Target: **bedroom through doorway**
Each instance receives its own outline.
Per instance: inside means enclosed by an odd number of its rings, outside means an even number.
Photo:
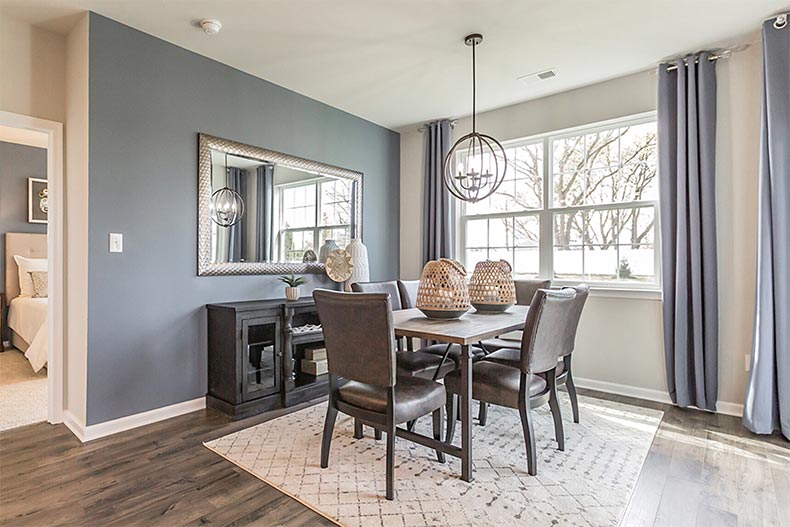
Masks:
[[[2,351],[0,355],[0,431],[49,420],[49,410],[49,298],[48,221],[49,207],[48,162],[49,134],[39,131],[0,125],[0,296],[2,300],[0,308],[0,332],[2,336]]]

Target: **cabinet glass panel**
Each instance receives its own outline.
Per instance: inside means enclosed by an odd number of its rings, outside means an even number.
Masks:
[[[248,395],[262,395],[276,391],[278,387],[278,366],[276,344],[277,325],[273,322],[257,323],[250,321],[246,326],[246,332],[244,372],[244,385]]]

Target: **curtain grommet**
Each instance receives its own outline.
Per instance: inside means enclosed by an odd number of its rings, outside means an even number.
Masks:
[[[787,14],[783,14],[777,16],[772,26],[776,29],[782,29],[787,26],[787,22],[788,16]]]

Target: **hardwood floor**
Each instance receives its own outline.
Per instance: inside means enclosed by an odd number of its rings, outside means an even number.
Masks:
[[[200,411],[82,445],[63,425],[36,424],[0,433],[0,526],[194,526],[201,525],[242,526],[298,526],[333,525],[322,517],[201,446],[204,442],[273,418],[278,414],[232,422],[212,410]],[[674,408],[665,405],[583,391],[581,393],[665,410],[666,414],[646,461],[622,523],[623,527],[662,526],[780,526],[790,518],[790,444],[778,436],[762,437],[748,433],[736,418]]]

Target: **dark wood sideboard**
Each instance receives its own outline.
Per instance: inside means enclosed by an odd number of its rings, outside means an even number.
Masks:
[[[293,406],[327,394],[328,375],[313,376],[301,371],[301,362],[305,349],[323,346],[323,335],[318,325],[318,313],[311,297],[295,301],[273,300],[235,302],[207,305],[208,321],[208,381],[207,406],[238,419],[266,411]]]

